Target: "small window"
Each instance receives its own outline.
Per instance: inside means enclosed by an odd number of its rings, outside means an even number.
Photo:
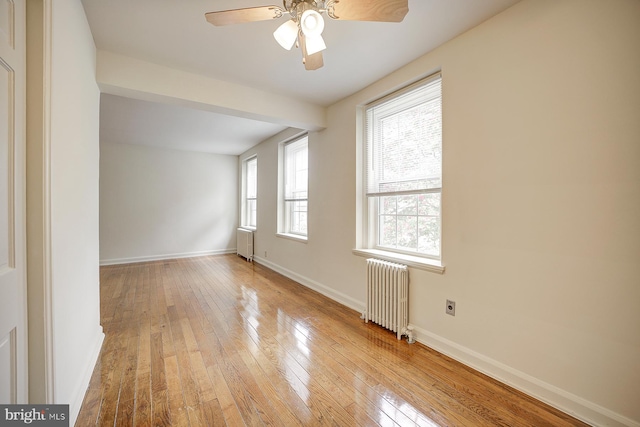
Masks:
[[[308,192],[308,138],[305,134],[305,136],[285,144],[283,148],[283,184],[282,217],[281,232],[285,234],[293,235],[297,237],[306,238],[307,234]]]
[[[243,162],[243,200],[241,225],[245,227],[256,228],[257,224],[257,157],[253,157]]]
[[[440,260],[441,248],[442,141],[442,112],[441,79],[438,74],[369,105],[365,108],[365,154],[365,187],[367,200],[365,211],[365,219],[368,225],[367,247],[374,249],[417,255]]]

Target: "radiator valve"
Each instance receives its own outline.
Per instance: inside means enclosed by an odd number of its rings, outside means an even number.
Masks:
[[[407,342],[410,344],[412,344],[416,342],[414,334],[413,328],[409,327],[406,328],[407,336]]]

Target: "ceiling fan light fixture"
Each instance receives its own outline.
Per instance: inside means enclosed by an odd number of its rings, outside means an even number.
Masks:
[[[302,13],[300,20],[300,27],[304,34],[308,37],[319,37],[322,33],[324,29],[324,21],[320,13],[313,9],[309,9]]]
[[[308,55],[312,55],[326,49],[326,45],[321,35],[310,37],[308,35],[306,38],[306,48]]]
[[[292,20],[288,20],[276,29],[273,34],[276,40],[283,48],[287,50],[291,50],[296,41],[298,34],[298,27],[296,22]]]

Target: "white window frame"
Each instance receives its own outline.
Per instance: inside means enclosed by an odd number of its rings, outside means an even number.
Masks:
[[[309,145],[308,134],[305,133],[280,144],[279,151],[279,182],[278,225],[278,236],[304,242],[308,241],[308,149]],[[306,164],[307,169],[306,184],[306,191],[299,195],[295,189],[288,188],[287,185],[291,183],[290,175],[295,167],[295,164],[291,164],[288,150],[293,148],[302,143],[307,153]],[[292,219],[294,207],[300,203],[306,204],[306,223],[304,227],[307,231],[296,230],[293,226],[294,222]]]
[[[434,194],[440,194],[440,198],[438,218],[439,224],[439,247],[438,255],[432,255],[415,251],[402,250],[401,248],[378,245],[379,239],[379,205],[385,193],[375,193],[370,190],[368,195],[368,177],[373,174],[370,146],[372,142],[368,133],[367,118],[369,109],[408,94],[434,82],[441,81],[441,73],[436,73],[389,95],[387,95],[364,106],[361,110],[360,118],[362,125],[361,153],[362,171],[361,178],[363,183],[359,187],[362,193],[362,200],[359,219],[362,232],[358,239],[358,248],[353,250],[354,254],[366,257],[373,256],[395,262],[401,262],[422,269],[439,273],[444,273],[444,266],[442,262],[442,177],[440,177],[440,185],[416,191],[407,190],[387,193],[390,197],[407,195]],[[421,215],[416,210],[416,225]]]
[[[242,193],[241,198],[242,202],[241,211],[241,222],[240,220],[241,227],[252,230],[257,230],[257,209],[258,181],[257,177],[258,161],[257,155],[254,155],[243,160],[242,165]],[[249,178],[248,174],[250,162],[256,162],[255,191],[255,197],[251,197],[249,194]],[[256,207],[256,224],[251,224],[251,211],[249,207],[250,201],[253,201]]]

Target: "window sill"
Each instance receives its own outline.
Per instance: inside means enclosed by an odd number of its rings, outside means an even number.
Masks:
[[[287,239],[303,243],[307,243],[308,239],[306,236],[302,236],[293,234],[280,233],[276,233],[277,238],[278,237]]]
[[[444,275],[445,267],[440,261],[421,257],[397,253],[372,249],[353,249],[352,254],[363,257],[374,257],[388,261],[402,263],[415,268]]]
[[[242,225],[238,227],[245,230],[246,230],[255,232],[257,229],[256,227],[248,226],[247,226]]]

